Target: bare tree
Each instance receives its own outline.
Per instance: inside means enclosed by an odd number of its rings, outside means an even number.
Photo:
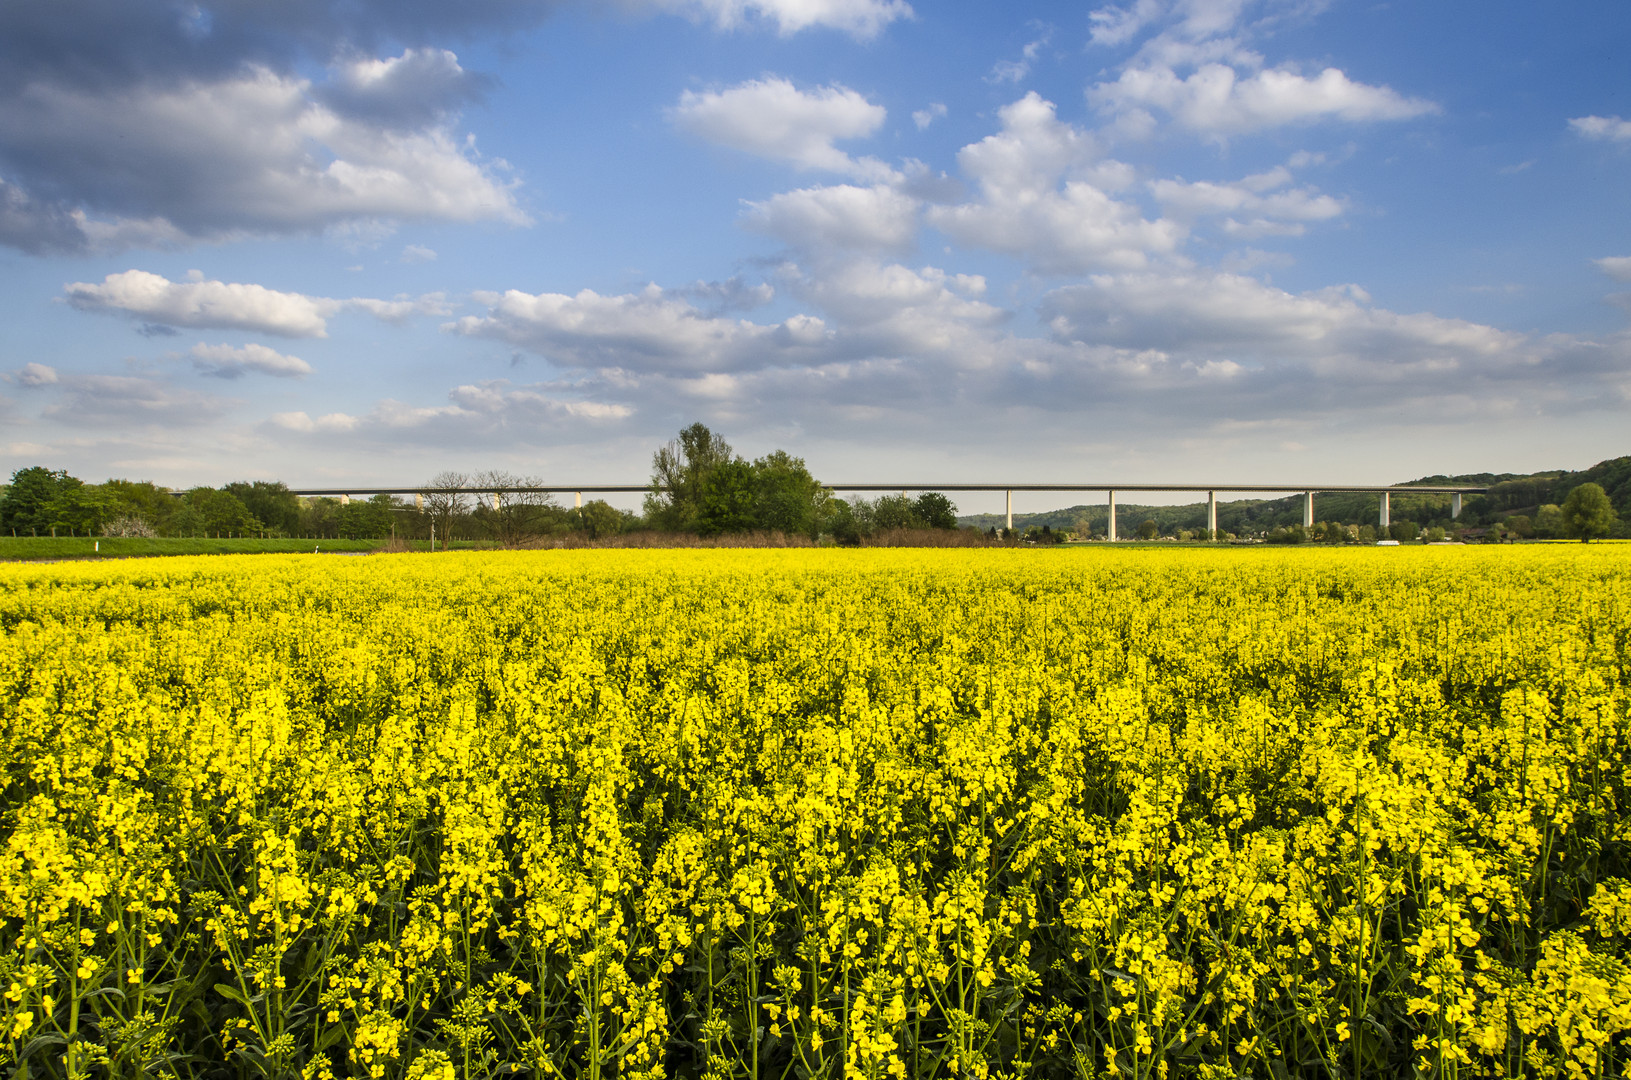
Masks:
[[[471,478],[465,473],[454,471],[444,471],[433,477],[427,486],[432,489],[443,489],[427,491],[424,496],[424,510],[430,518],[435,534],[441,537],[444,551],[448,545],[454,520],[468,512],[470,505],[469,496],[462,490],[469,486]]]
[[[525,477],[498,470],[488,470],[471,477],[470,486],[482,494],[478,514],[495,540],[502,546],[511,547],[548,532],[550,519],[557,508],[551,494],[544,492],[505,490],[517,488],[542,486],[542,479],[535,477]]]

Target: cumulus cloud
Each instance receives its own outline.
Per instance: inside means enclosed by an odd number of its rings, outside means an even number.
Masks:
[[[19,385],[26,388],[37,388],[57,384],[59,380],[58,373],[51,366],[30,361],[14,374],[12,378]]]
[[[353,57],[338,64],[334,78],[313,95],[340,115],[377,122],[391,128],[416,128],[441,121],[463,105],[481,100],[490,80],[464,70],[453,51],[437,48],[407,49],[399,56],[380,59],[365,56]]]
[[[1209,62],[1183,78],[1170,67],[1137,67],[1124,70],[1115,82],[1100,83],[1089,91],[1089,100],[1109,114],[1132,113],[1152,107],[1168,113],[1183,127],[1194,132],[1220,137],[1302,122],[1332,119],[1353,122],[1407,119],[1438,111],[1438,105],[1422,99],[1406,97],[1386,87],[1355,82],[1339,69],[1327,68],[1310,78],[1289,67],[1262,70],[1243,77],[1232,65]]]
[[[1117,162],[1099,160],[1092,137],[1057,119],[1054,105],[1033,92],[999,111],[1004,130],[960,151],[958,160],[963,172],[976,181],[980,191],[979,201],[928,209],[928,221],[961,243],[1013,255],[1046,272],[1072,272],[1097,268],[1137,268],[1146,265],[1149,254],[1173,252],[1185,236],[1183,225],[1169,219],[1145,220],[1135,205],[1117,200],[1109,193],[1131,182],[1131,170]]]
[[[862,186],[836,185],[795,190],[758,202],[749,202],[742,221],[749,227],[776,237],[794,247],[807,250],[901,251],[911,247],[917,230],[919,200],[889,185]]]
[[[780,34],[785,37],[813,27],[824,27],[847,33],[861,40],[870,40],[892,21],[913,16],[912,8],[903,0],[643,0],[650,6],[713,22],[722,29],[735,29],[758,20],[774,22]]]
[[[200,343],[192,348],[188,354],[195,368],[206,375],[227,379],[236,379],[252,372],[282,378],[300,378],[311,373],[311,366],[298,357],[282,354],[266,346],[252,343],[242,347],[234,347],[226,344],[208,345]]]
[[[945,117],[948,111],[946,105],[942,103],[933,103],[922,109],[913,111],[912,118],[918,130],[925,130],[933,123],[935,119]]]
[[[33,252],[111,250],[135,246],[166,246],[254,234],[296,234],[400,220],[528,222],[502,164],[484,161],[442,118],[415,125],[403,119],[421,105],[406,106],[396,119],[349,114],[319,100],[311,81],[258,66],[217,80],[136,84],[111,94],[102,87],[50,82],[28,84],[0,103],[0,159],[10,163],[9,187],[0,194],[0,239]],[[35,198],[30,189],[53,191],[52,200]]]
[[[1568,120],[1570,128],[1583,137],[1595,140],[1615,142],[1631,141],[1631,122],[1616,115],[1607,117],[1593,115]]]
[[[1017,83],[1027,77],[1040,51],[1051,40],[1051,29],[1037,39],[1027,43],[1023,48],[1019,59],[999,61],[985,80],[992,83]]]
[[[1189,222],[1205,216],[1226,215],[1223,225],[1225,233],[1244,240],[1267,235],[1302,235],[1306,223],[1329,220],[1343,214],[1343,202],[1309,187],[1288,187],[1293,177],[1287,168],[1278,167],[1267,172],[1249,176],[1233,183],[1185,182],[1180,179],[1159,179],[1149,183],[1150,191],[1169,215]]]
[[[380,300],[368,298],[332,299],[269,289],[258,284],[206,280],[195,272],[188,281],[177,282],[150,272],[135,269],[107,275],[102,283],[75,282],[64,287],[68,303],[77,309],[122,314],[144,321],[143,333],[163,333],[150,327],[250,330],[285,337],[326,338],[328,319],[347,309],[361,310],[387,321],[399,321],[418,313],[444,315],[449,311],[442,294],[429,294],[417,299]]]
[[[1295,295],[1246,276],[1195,271],[1191,273],[1100,275],[1083,284],[1060,288],[1048,296],[1041,310],[1056,340],[1122,346],[1221,358],[1291,358],[1312,364],[1426,365],[1448,370],[1478,370],[1494,360],[1521,361],[1529,340],[1523,335],[1472,322],[1426,314],[1400,314],[1373,306],[1367,294],[1356,286],[1343,286]]]
[[[887,114],[883,106],[872,104],[860,93],[835,84],[805,93],[784,78],[768,77],[717,91],[686,91],[668,114],[677,127],[707,141],[758,156],[785,161],[801,169],[814,169],[872,178],[888,176],[891,170],[874,159],[854,159],[834,145],[835,140],[868,137],[882,125]]]
[[[404,247],[399,258],[400,262],[407,264],[416,264],[435,261],[438,257],[436,251],[424,246],[411,244]]]
[[[475,296],[489,308],[485,316],[467,316],[445,327],[462,335],[502,340],[566,367],[625,369],[639,371],[729,371],[808,358],[809,350],[825,342],[826,332],[821,320],[799,315],[772,326],[705,313],[683,298],[653,285],[638,293],[607,297],[586,289],[573,296],[552,293],[530,294],[518,290]]]
[[[1619,256],[1617,257],[1606,257],[1593,260],[1594,264],[1605,274],[1616,281],[1625,282],[1631,282],[1631,256]]]

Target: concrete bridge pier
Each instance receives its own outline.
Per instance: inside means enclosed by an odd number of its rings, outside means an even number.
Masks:
[[[422,512],[424,507],[422,493],[415,493],[414,500],[416,511]]]
[[[1108,492],[1108,516],[1107,539],[1113,542],[1117,540],[1116,510],[1116,495],[1113,489]]]
[[[350,496],[347,494],[341,494],[339,498],[340,505],[343,506],[349,505],[350,501]]]
[[[1385,491],[1380,494],[1380,501],[1379,524],[1380,529],[1385,530],[1390,526],[1390,493]]]
[[[1207,526],[1209,540],[1217,540],[1217,503],[1215,491],[1208,491]]]
[[[1314,525],[1314,492],[1309,491],[1304,493],[1303,508],[1303,528],[1308,529]]]
[[[574,492],[574,509],[579,511],[581,514],[582,504],[582,492]]]
[[[1005,491],[1006,499],[1006,531],[1011,532],[1013,527],[1012,494],[1012,490]]]
[[[1462,512],[1462,495],[1460,492],[1452,493],[1451,516],[1453,520],[1458,520]]]

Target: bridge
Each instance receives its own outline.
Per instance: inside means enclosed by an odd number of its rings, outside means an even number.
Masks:
[[[992,483],[822,483],[823,488],[835,492],[899,492],[903,497],[909,492],[1004,492],[1006,497],[1006,527],[1013,529],[1013,492],[1106,492],[1108,503],[1108,537],[1117,540],[1116,514],[1117,494],[1131,492],[1192,493],[1207,495],[1207,531],[1216,534],[1217,494],[1302,494],[1304,528],[1314,525],[1313,502],[1316,493],[1378,494],[1380,528],[1390,526],[1390,499],[1394,494],[1450,494],[1452,519],[1460,518],[1463,496],[1488,492],[1488,487],[1457,485],[1389,485],[1371,486],[1344,484],[1189,484],[1106,482],[1032,484]],[[416,507],[422,507],[425,494],[491,495],[495,511],[501,494],[516,493],[574,495],[574,506],[581,508],[583,493],[600,494],[653,492],[654,485],[565,484],[457,487],[368,487],[290,489],[294,495],[309,497],[337,497],[345,504],[356,494],[414,495]]]

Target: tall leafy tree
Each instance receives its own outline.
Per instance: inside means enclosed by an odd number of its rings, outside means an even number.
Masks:
[[[815,537],[831,495],[812,475],[802,459],[778,450],[755,461],[752,466],[754,491],[754,523],[759,529]]]
[[[1595,537],[1607,536],[1618,518],[1606,493],[1600,485],[1587,482],[1571,490],[1562,507],[1562,515],[1569,535],[1586,542]]]
[[[53,507],[65,487],[71,482],[76,485],[80,483],[62,470],[54,471],[39,466],[20,469],[13,473],[10,484],[0,502],[0,527],[17,535],[47,535],[54,525]]]
[[[300,507],[298,498],[281,482],[253,481],[228,483],[222,490],[233,494],[267,530],[284,535],[298,534],[300,524]]]
[[[698,482],[695,498],[695,513],[696,531],[705,536],[749,531],[757,524],[755,471],[751,464],[739,458],[714,465]]]
[[[733,451],[723,437],[698,421],[683,429],[677,438],[654,452],[650,493],[645,498],[646,517],[654,527],[674,531],[697,529],[698,503],[703,481],[713,470],[734,460]]]

